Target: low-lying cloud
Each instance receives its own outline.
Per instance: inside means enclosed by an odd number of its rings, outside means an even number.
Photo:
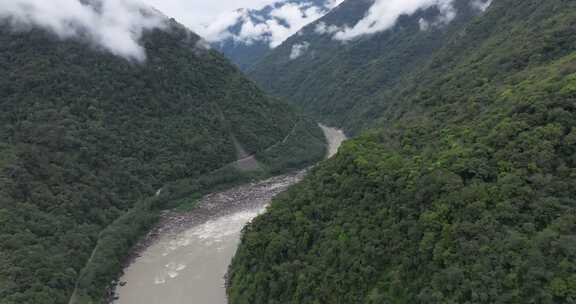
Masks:
[[[144,31],[152,29],[165,27],[165,17],[158,12],[136,0],[0,0],[0,19],[8,20],[14,30],[23,30],[32,26],[43,28],[55,34],[62,39],[81,37],[90,39],[93,43],[114,54],[131,60],[142,61],[146,60],[146,54],[139,41]]]
[[[420,10],[430,8],[436,5],[441,11],[441,15],[445,16],[447,22],[456,15],[453,5],[453,0],[375,0],[375,2],[369,10],[365,17],[353,26],[344,28],[335,34],[334,39],[347,41],[364,35],[371,34],[387,30],[394,26],[401,15],[411,15]]]
[[[310,43],[306,42],[304,42],[302,43],[296,44],[292,46],[291,52],[289,58],[291,59],[289,60],[294,60],[300,57],[307,51],[310,46]]]
[[[405,15],[412,15],[418,11],[435,7],[439,9],[439,15],[432,20],[427,20],[423,18],[419,20],[420,30],[427,30],[434,27],[446,25],[453,21],[457,15],[457,11],[454,5],[454,0],[374,0],[374,4],[370,8],[366,15],[358,22],[352,26],[339,27],[322,23],[317,25],[315,32],[319,34],[331,34],[335,40],[346,41],[354,39],[362,36],[385,31],[393,27],[397,22],[400,16]],[[470,6],[482,12],[486,11],[491,5],[494,0],[474,0],[470,2]]]
[[[316,26],[314,32],[321,35],[328,34],[333,34],[339,31],[340,29],[338,26],[334,25],[327,25],[327,24],[323,22],[319,22]]]
[[[484,12],[485,11],[490,7],[493,1],[494,0],[475,0],[472,2],[472,6],[475,8],[480,10]]]
[[[434,27],[438,27],[446,25],[453,21],[456,18],[457,12],[451,2],[443,2],[437,5],[439,11],[441,13],[432,20],[427,20],[422,17],[419,21],[420,29],[424,31]]]
[[[339,4],[344,0],[327,0],[321,5],[316,5],[311,2],[291,2],[283,0],[275,3],[268,7],[270,10],[268,16],[263,16],[257,11],[244,9],[222,15],[209,25],[201,32],[209,41],[216,42],[232,39],[236,42],[248,45],[258,42],[265,42],[269,44],[270,48],[275,48],[291,36],[295,34],[305,26],[315,21],[323,16]],[[240,28],[237,32],[231,29],[240,24]]]

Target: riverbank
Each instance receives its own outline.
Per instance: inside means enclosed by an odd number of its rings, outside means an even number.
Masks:
[[[272,198],[278,194],[284,191],[290,186],[299,182],[305,175],[308,170],[302,170],[294,173],[278,176],[259,182],[254,182],[230,189],[225,191],[213,193],[205,196],[197,202],[195,207],[186,212],[170,211],[163,212],[157,224],[139,243],[135,248],[133,253],[127,265],[127,268],[150,247],[164,237],[176,236],[193,227],[204,224],[209,221],[243,211],[261,208],[265,207]]]
[[[242,228],[264,210],[275,196],[302,180],[308,170],[302,170],[294,173],[282,175],[258,182],[254,182],[205,196],[189,211],[181,213],[172,211],[163,213],[159,222],[137,246],[116,289],[117,300],[112,303],[121,304],[169,304],[190,303],[191,298],[197,304],[209,303],[213,304],[226,303],[224,280],[225,273],[238,245]],[[328,156],[334,155],[345,137],[341,131],[321,126],[329,145]]]

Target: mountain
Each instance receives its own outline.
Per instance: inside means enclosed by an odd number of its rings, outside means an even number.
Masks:
[[[139,42],[145,52],[145,61],[118,56],[99,44],[104,40],[84,28],[70,30],[61,35],[5,17],[0,22],[0,215],[0,304],[56,304],[67,303],[73,291],[78,303],[105,303],[105,289],[121,270],[130,249],[155,221],[160,211],[175,205],[192,193],[202,193],[217,185],[234,182],[244,174],[249,178],[261,173],[242,173],[229,164],[245,154],[255,154],[263,170],[270,172],[302,167],[322,158],[325,152],[323,134],[316,124],[300,115],[290,107],[266,96],[219,53],[207,49],[199,37],[173,21],[165,19],[162,27],[145,30]],[[127,40],[120,40],[123,50],[134,50]],[[83,20],[75,19],[76,23],[62,22],[62,26],[73,26]],[[115,38],[122,33],[115,27]]]
[[[393,28],[341,44],[308,40],[311,49],[301,58],[309,64],[307,70],[295,61],[292,67],[286,65],[289,46],[305,38],[293,37],[267,59],[270,79],[265,81],[263,68],[252,69],[252,75],[278,95],[285,95],[317,116],[352,129],[359,137],[346,142],[336,157],[317,166],[303,182],[276,199],[269,211],[248,226],[230,270],[228,291],[232,303],[573,303],[576,298],[576,45],[573,37],[576,24],[576,2],[557,0],[494,0],[485,11],[434,29],[435,35],[419,28],[420,19],[403,16]],[[361,1],[346,1],[340,9],[361,9]],[[408,42],[415,46],[429,45],[427,52],[405,46]],[[381,43],[383,49],[360,48]],[[459,1],[454,4],[461,7],[475,2]],[[365,74],[352,68],[353,59]],[[323,19],[339,17],[336,10]],[[386,77],[391,70],[401,74]],[[334,85],[320,80],[336,80]],[[336,88],[333,94],[325,88]]]
[[[482,12],[475,6],[463,1],[455,1],[453,10],[458,12],[447,25],[442,22],[450,12],[443,12],[436,6],[420,10],[412,15],[401,15],[396,26],[388,31],[383,31],[345,41],[334,39],[336,32],[363,19],[374,2],[373,0],[359,0],[345,2],[329,14],[304,28],[270,53],[263,59],[247,70],[248,75],[269,93],[292,101],[314,115],[334,125],[343,126],[351,133],[363,128],[376,119],[380,111],[374,103],[378,103],[376,96],[401,81],[420,66],[429,61],[435,50],[445,44],[463,25]]]
[[[217,19],[214,24],[207,26],[213,47],[223,53],[243,70],[251,66],[266,54],[304,26],[323,16],[339,4],[342,0],[281,0],[259,9],[240,9],[222,18],[225,20]]]

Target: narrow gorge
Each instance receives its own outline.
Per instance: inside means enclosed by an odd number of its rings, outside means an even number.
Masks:
[[[137,304],[141,303],[160,304],[171,304],[190,303],[190,299],[194,299],[194,303],[226,303],[225,275],[238,246],[242,229],[255,217],[264,212],[274,197],[302,180],[308,170],[304,169],[293,173],[276,176],[263,181],[254,182],[223,191],[210,194],[200,199],[194,208],[187,212],[166,212],[159,223],[137,247],[137,255],[126,269],[117,289],[116,304]],[[320,125],[328,142],[327,158],[332,157],[346,138],[345,134],[340,130]]]

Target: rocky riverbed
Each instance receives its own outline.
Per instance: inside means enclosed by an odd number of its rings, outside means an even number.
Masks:
[[[148,248],[162,238],[169,237],[175,237],[193,227],[205,224],[212,220],[248,210],[258,210],[266,207],[275,196],[284,191],[290,186],[295,184],[302,180],[308,170],[303,170],[294,173],[278,176],[259,182],[255,182],[224,191],[210,194],[205,196],[199,201],[193,210],[186,212],[167,211],[162,214],[158,223],[137,246],[131,264]]]
[[[224,276],[238,245],[243,227],[259,214],[263,212],[275,196],[302,180],[306,174],[307,169],[294,173],[274,177],[263,181],[255,182],[205,196],[199,201],[194,209],[185,213],[167,212],[163,214],[160,221],[138,246],[131,263],[126,269],[116,290],[117,299],[114,304],[225,304],[226,300]],[[329,143],[329,157],[336,153],[345,136],[341,131],[322,126]]]

